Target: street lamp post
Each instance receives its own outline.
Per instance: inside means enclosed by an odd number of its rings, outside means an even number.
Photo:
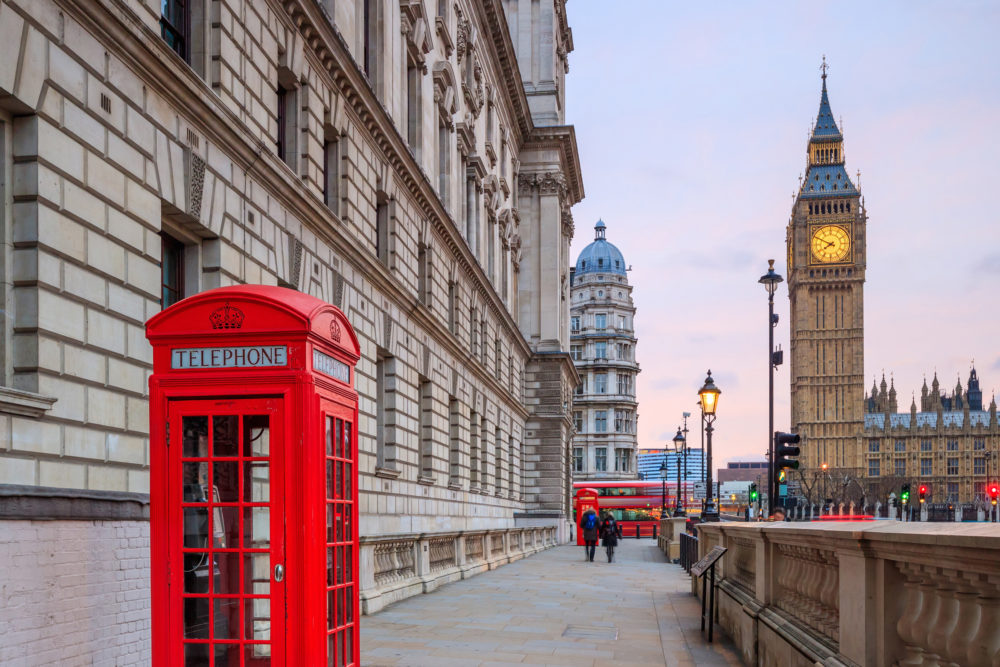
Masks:
[[[701,452],[700,460],[701,470],[701,483],[705,492],[705,497],[703,498],[701,511],[704,515],[705,502],[708,497],[706,483],[705,454],[704,423],[704,417],[700,420]],[[702,403],[699,397],[697,404],[700,411],[702,407]]]
[[[686,486],[688,482],[688,469],[687,462],[688,450],[686,446],[686,440],[688,431],[687,424],[687,420],[692,414],[688,412],[682,412],[683,422],[683,428],[682,430],[684,437],[685,444],[683,457],[684,465],[684,469],[682,481]],[[686,504],[690,501],[685,490],[684,508],[686,516]]]
[[[678,517],[687,515],[681,504],[681,460],[682,454],[686,451],[685,440],[679,427],[677,433],[673,438],[674,450],[676,456],[677,474],[677,487],[675,505],[673,516]]]
[[[666,515],[666,482],[668,475],[668,471],[666,455],[666,450],[665,452],[663,461],[660,468],[661,486],[662,497],[661,504],[661,519]]]
[[[783,280],[782,276],[774,271],[774,260],[770,258],[768,272],[759,278],[758,282],[764,286],[768,294],[769,348],[768,358],[769,380],[768,412],[769,416],[768,449],[768,488],[769,510],[773,510],[776,505],[777,495],[777,489],[774,471],[774,445],[773,441],[774,427],[774,372],[775,368],[774,357],[774,332],[778,319],[774,312],[774,302],[773,297],[779,285]]]
[[[704,385],[698,392],[701,399],[702,419],[705,426],[706,442],[706,469],[707,485],[706,490],[707,498],[703,515],[703,521],[718,522],[719,518],[718,510],[715,506],[712,488],[712,442],[713,424],[715,420],[718,398],[721,392],[716,386],[709,370]]]

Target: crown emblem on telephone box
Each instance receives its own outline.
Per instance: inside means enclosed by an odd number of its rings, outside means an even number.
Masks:
[[[331,338],[335,341],[339,343],[341,340],[341,328],[339,324],[336,319],[333,319],[330,324],[330,332]]]
[[[241,328],[245,317],[243,311],[235,307],[231,307],[228,302],[223,306],[213,311],[210,316],[210,319],[213,329],[236,329]]]

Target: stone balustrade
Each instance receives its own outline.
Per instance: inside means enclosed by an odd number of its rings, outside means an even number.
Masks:
[[[995,667],[1000,664],[1000,530],[990,524],[915,523],[874,521],[819,524],[725,523],[699,525],[699,551],[703,555],[717,544],[729,549],[719,564],[718,622],[733,639],[748,665],[869,665],[877,667]]]
[[[429,592],[446,583],[470,577],[481,572],[499,567],[557,544],[556,527],[529,527],[497,530],[485,530],[427,534],[407,534],[378,537],[362,537],[360,560],[361,589],[360,594],[362,613],[375,613],[389,604],[413,595]]]

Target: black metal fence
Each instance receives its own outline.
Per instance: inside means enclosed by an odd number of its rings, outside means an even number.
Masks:
[[[680,536],[680,563],[686,572],[690,572],[691,567],[699,560],[698,555],[698,537],[684,533],[683,532]]]

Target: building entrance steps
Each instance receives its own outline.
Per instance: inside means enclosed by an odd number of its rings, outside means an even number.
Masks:
[[[503,665],[572,665],[578,667],[634,665],[702,666],[743,664],[738,653],[716,625],[715,644],[708,644],[700,630],[700,601],[691,594],[690,577],[677,565],[669,564],[653,540],[622,540],[616,550],[614,563],[608,564],[604,550],[599,546],[593,562],[584,562],[584,546],[563,546],[550,549],[496,570],[443,586],[435,592],[406,599],[376,614],[361,618],[362,665],[438,666],[449,665],[496,667]]]

